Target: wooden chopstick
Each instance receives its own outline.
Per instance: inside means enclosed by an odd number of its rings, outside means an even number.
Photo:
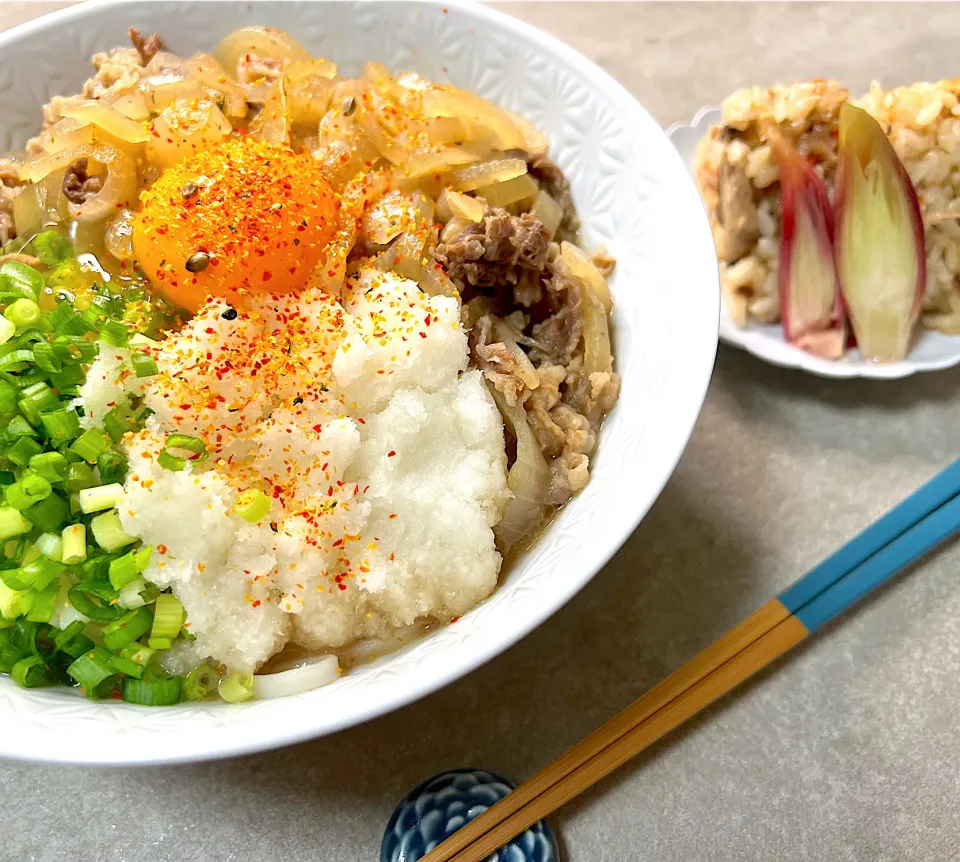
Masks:
[[[768,603],[559,759],[453,835],[427,855],[422,862],[480,862],[496,849],[667,733],[770,662],[888,578],[957,530],[960,520],[960,480],[960,459],[804,576],[777,599]]]

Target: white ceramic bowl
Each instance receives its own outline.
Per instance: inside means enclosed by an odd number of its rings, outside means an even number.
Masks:
[[[464,618],[393,655],[355,671],[327,687],[293,697],[234,706],[218,703],[149,709],[114,702],[91,703],[69,690],[20,690],[6,678],[0,680],[0,755],[65,762],[136,763],[200,760],[260,750],[330,733],[385,713],[445,685],[501,652],[549,617],[589,581],[625,541],[652,504],[675,467],[695,423],[710,376],[716,348],[719,292],[714,249],[702,205],[685,166],[658,125],[619,84],[570,48],[520,22],[484,7],[406,3],[111,2],[80,5],[0,35],[0,150],[21,144],[37,128],[42,104],[56,93],[76,93],[87,75],[92,52],[124,43],[129,25],[160,34],[180,54],[211,48],[228,31],[245,24],[269,24],[290,31],[314,54],[334,59],[346,75],[356,75],[367,58],[469,88],[527,116],[549,136],[553,155],[571,179],[589,243],[604,243],[619,261],[613,282],[616,367],[624,380],[620,403],[606,422],[590,485],[562,511],[538,545],[508,572],[496,594]]]
[[[941,370],[960,364],[960,338],[920,328],[910,352],[903,361],[885,364],[863,361],[856,349],[847,352],[845,357],[837,361],[826,360],[801,350],[784,341],[781,326],[752,323],[742,328],[737,325],[722,305],[719,330],[720,340],[738,347],[774,365],[799,369],[822,377],[845,378],[898,379],[920,372]],[[718,107],[701,108],[690,123],[676,123],[666,131],[684,161],[692,171],[697,145],[710,129],[720,121],[721,113]]]

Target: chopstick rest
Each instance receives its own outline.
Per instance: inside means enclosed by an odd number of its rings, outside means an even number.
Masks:
[[[404,797],[389,820],[381,845],[380,862],[412,862],[418,860],[457,830],[498,802],[515,789],[516,785],[501,775],[478,769],[459,769],[437,775],[420,784]],[[496,853],[496,862],[559,862],[559,853],[555,836],[547,825],[542,821],[533,825]]]

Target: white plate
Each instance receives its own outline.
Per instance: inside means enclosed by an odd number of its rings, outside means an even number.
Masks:
[[[745,328],[738,327],[721,302],[720,339],[775,365],[803,370],[819,376],[835,378],[856,378],[893,379],[902,378],[919,372],[940,370],[960,364],[960,337],[953,337],[918,327],[916,340],[907,357],[901,362],[886,364],[862,361],[858,350],[849,351],[842,360],[832,361],[816,357],[785,342],[779,325],[748,324]],[[689,124],[678,123],[668,128],[667,133],[692,173],[697,144],[721,118],[720,108],[702,108]]]
[[[21,144],[39,125],[41,105],[54,94],[77,92],[88,73],[91,53],[125,42],[128,25],[161,33],[175,52],[211,49],[224,34],[241,25],[260,23],[287,29],[313,53],[334,59],[346,75],[357,75],[368,58],[468,87],[528,117],[548,134],[554,156],[570,177],[589,243],[605,243],[619,261],[612,286],[616,302],[613,324],[616,368],[623,377],[622,399],[605,424],[591,483],[557,518],[535,548],[510,570],[493,596],[468,615],[398,653],[356,670],[325,688],[288,698],[233,706],[217,703],[151,709],[119,703],[91,703],[67,690],[20,690],[7,678],[0,680],[0,755],[65,762],[136,763],[199,760],[251,752],[330,733],[383,714],[439,688],[494,657],[548,618],[591,579],[635,529],[674,469],[698,416],[715,358],[719,304],[717,269],[708,223],[693,182],[669,140],[649,114],[613,79],[568,47],[512,18],[479,5],[394,3],[121,2],[81,4],[0,35],[0,149]]]

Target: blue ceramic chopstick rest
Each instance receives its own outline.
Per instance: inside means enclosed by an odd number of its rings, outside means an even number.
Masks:
[[[476,769],[462,769],[439,774],[417,786],[402,800],[388,822],[381,847],[380,862],[415,862],[468,822],[474,819],[513,790],[515,785],[498,774]],[[488,858],[487,862],[559,862],[559,854],[555,836],[542,820]]]

